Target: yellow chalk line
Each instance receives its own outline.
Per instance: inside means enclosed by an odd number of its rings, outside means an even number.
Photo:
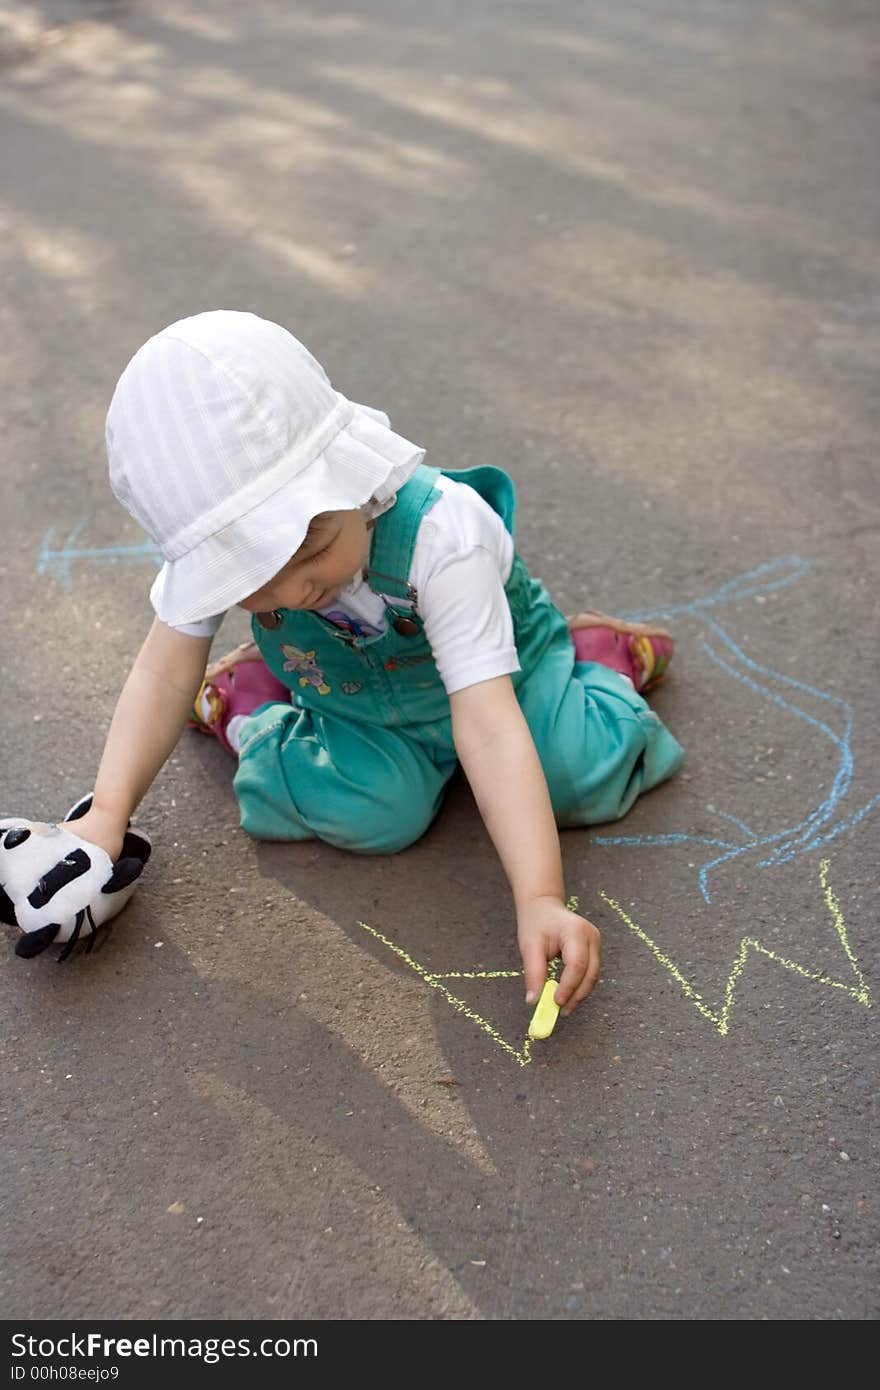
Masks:
[[[722,1011],[718,1014],[708,1006],[670,958],[663,952],[644,930],[632,921],[617,902],[600,890],[600,895],[607,904],[615,910],[625,923],[651,950],[657,960],[674,978],[697,1010],[714,1025],[721,1036],[726,1036],[729,1030],[729,1020],[733,1005],[735,987],[743,971],[750,950],[763,955],[806,979],[828,987],[842,990],[864,1006],[871,1007],[869,991],[857,960],[849,944],[844,919],[838,902],[827,882],[827,872],[830,866],[830,860],[823,860],[820,866],[820,881],[826,903],[832,916],[836,932],[859,983],[859,989],[844,982],[827,978],[823,971],[810,971],[798,962],[788,960],[765,946],[756,938],[744,937],[725,987]]]
[[[531,1060],[530,1039],[526,1038],[522,1050],[518,1051],[507,1042],[489,1022],[439,982],[443,979],[512,978],[521,975],[522,971],[452,972],[443,975],[432,973],[409,956],[404,950],[381,933],[363,922],[357,923],[391,950],[421,977],[428,986],[438,990],[457,1012],[472,1020],[521,1066],[527,1066]]]
[[[872,1007],[868,986],[848,939],[846,926],[840,905],[826,878],[831,862],[826,859],[820,863],[820,885],[839,940],[859,986],[828,978],[823,971],[812,971],[766,947],[756,937],[743,937],[724,990],[723,1003],[720,1012],[710,1008],[673,961],[640,926],[633,922],[617,901],[600,889],[600,897],[617,913],[632,932],[648,946],[657,960],[677,982],[685,995],[699,1012],[713,1025],[722,1037],[728,1035],[736,985],[744,970],[750,952],[764,956],[805,979],[845,993],[867,1008]],[[522,1067],[531,1062],[531,1041],[527,1035],[520,1051],[506,1041],[493,1025],[442,984],[443,980],[513,979],[522,976],[521,970],[431,972],[417,962],[402,948],[368,924],[359,921],[360,926],[385,945],[421,977],[428,986],[439,991],[456,1011],[477,1024],[490,1038]],[[579,899],[572,897],[566,902],[570,910],[577,911]],[[559,962],[557,957],[548,967],[548,974],[555,975]]]
[[[529,1065],[531,1059],[531,1039],[526,1035],[522,1050],[518,1051],[501,1036],[497,1029],[439,982],[448,979],[500,979],[521,977],[523,972],[519,970],[431,972],[411,958],[404,950],[381,933],[363,922],[357,924],[384,944],[420,976],[428,986],[440,991],[457,1012],[472,1020],[521,1066]],[[548,975],[556,979],[560,960],[556,956],[548,965]],[[570,911],[577,911],[578,898],[572,895],[566,905]]]
[[[855,975],[862,989],[854,997],[866,1007],[871,1007],[869,988],[848,940],[845,923],[839,903],[827,880],[827,874],[831,862],[826,859],[820,863],[820,883],[824,893],[825,901],[834,921],[835,929]]]
[[[514,978],[521,975],[523,971],[514,970],[510,971],[489,971],[432,973],[431,978],[435,980],[448,979],[479,979]]]

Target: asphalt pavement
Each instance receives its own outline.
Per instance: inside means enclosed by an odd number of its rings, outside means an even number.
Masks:
[[[156,847],[139,890],[100,950],[68,961],[18,959],[4,928],[0,1086],[4,1132],[0,1301],[6,1317],[458,1319],[872,1319],[878,1312],[877,1062],[878,546],[880,17],[870,0],[436,0],[83,3],[0,3],[0,581],[3,666],[1,812],[55,820],[91,785],[116,697],[149,624],[154,555],[107,486],[102,423],[117,376],[138,345],[171,320],[211,307],[249,309],[290,326],[350,398],[378,406],[440,466],[503,465],[518,486],[517,546],[562,609],[662,615],[679,641],[672,675],[652,702],[687,750],[683,776],[645,797],[622,823],[562,833],[567,890],[604,932],[605,970],[593,997],[546,1042],[528,1044],[512,904],[501,866],[460,773],[425,838],[388,859],[350,855],[323,844],[256,844],[239,829],[228,755],[189,732],[138,812]],[[218,653],[247,635],[238,612],[217,637]]]

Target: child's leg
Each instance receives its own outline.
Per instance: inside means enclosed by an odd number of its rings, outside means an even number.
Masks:
[[[613,821],[626,814],[638,796],[676,773],[683,763],[683,751],[630,682],[605,663],[575,660],[571,640],[561,620],[538,664],[517,683],[517,693],[542,761],[558,825],[565,826]]]
[[[432,753],[397,729],[351,722],[334,715],[273,704],[255,712],[247,722],[233,787],[240,803],[242,828],[257,839],[290,841],[317,838],[353,852],[374,854],[398,852],[422,836],[439,810],[445,786],[456,766],[455,754]]]

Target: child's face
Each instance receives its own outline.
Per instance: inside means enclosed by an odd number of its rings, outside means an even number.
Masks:
[[[367,561],[369,549],[369,526],[361,510],[343,510],[323,513],[311,520],[306,538],[299,549],[268,583],[237,605],[250,612],[265,612],[280,608],[309,610],[324,606],[335,598],[341,589]]]

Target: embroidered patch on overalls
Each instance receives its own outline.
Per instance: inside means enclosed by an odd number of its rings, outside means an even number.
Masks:
[[[331,686],[325,682],[323,671],[315,663],[316,650],[305,652],[294,646],[287,644],[282,644],[282,651],[286,659],[283,664],[283,670],[299,673],[300,677],[300,687],[313,686],[319,694],[323,695],[331,693]]]
[[[353,617],[341,610],[336,610],[320,615],[341,631],[349,633],[352,637],[371,637],[380,635],[381,630],[368,622],[364,620]]]
[[[351,695],[359,693],[363,688],[363,682],[356,682],[344,681],[341,687],[344,693]]]

